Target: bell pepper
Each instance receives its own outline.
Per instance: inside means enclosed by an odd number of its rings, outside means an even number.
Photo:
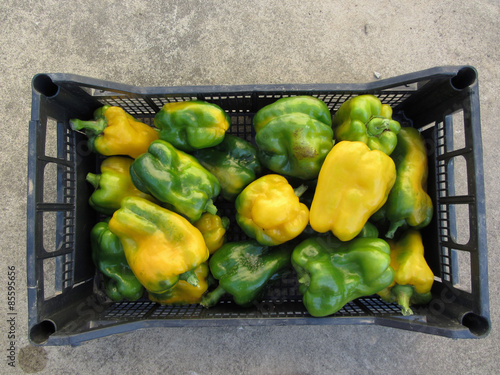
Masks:
[[[226,231],[229,226],[229,218],[225,217],[221,217],[217,215],[211,214],[207,212],[203,214],[199,220],[194,223],[194,225],[202,234],[210,254],[212,254],[220,248],[224,244]]]
[[[370,150],[367,145],[361,142],[342,141],[334,146],[326,158],[319,175],[317,184],[310,211],[310,225],[317,232],[324,233],[331,230],[334,235],[343,241],[349,241],[359,234],[372,214],[383,206],[396,179],[396,172],[393,160],[386,154],[378,150]]]
[[[391,266],[395,271],[395,276],[393,281],[389,286],[378,293],[386,302],[397,302],[401,307],[402,315],[412,315],[413,311],[411,310],[410,305],[427,304],[432,298],[431,290],[435,276],[424,258],[424,248],[421,235],[418,230],[410,229],[404,233],[398,241],[388,240],[391,251]]]
[[[248,184],[256,179],[261,173],[261,166],[257,156],[257,150],[252,144],[236,136],[230,134],[226,134],[223,141],[216,146],[195,151],[192,154],[202,165],[218,178],[221,186],[221,196],[227,200],[233,202],[236,197]]]
[[[327,316],[336,313],[347,303],[357,298],[374,294],[390,285],[394,277],[394,271],[390,265],[390,247],[384,240],[376,238],[357,238],[348,242],[342,242],[331,236],[319,236],[306,239],[294,248],[292,255],[292,264],[297,273],[299,285],[299,291],[303,297],[303,303],[307,310],[312,316],[319,317]]]
[[[139,299],[143,294],[144,289],[132,271],[128,264],[119,238],[109,230],[108,221],[103,221],[98,223],[92,228],[90,237],[93,263],[103,276],[106,295],[116,303],[125,299],[132,301]]]
[[[97,109],[94,113],[94,120],[87,121],[83,121],[79,119],[72,119],[68,122],[73,130],[84,130],[89,140],[89,147],[91,151],[107,156],[120,155],[127,155],[135,159],[142,153],[146,152],[151,142],[158,139],[159,135],[157,130],[139,121],[119,107],[106,105]]]
[[[159,112],[155,115],[154,122],[155,126],[160,129],[160,138],[170,143],[175,147],[183,151],[188,152],[217,145],[223,140],[226,132],[232,124],[229,115],[221,108],[215,104],[202,101],[192,100],[194,101],[174,102],[165,104]]]
[[[203,295],[207,290],[209,285],[207,280],[209,276],[209,268],[207,262],[206,262],[199,265],[194,271],[199,282],[197,286],[193,286],[184,280],[179,280],[175,286],[163,293],[148,293],[148,296],[151,301],[156,302],[160,304],[179,305],[196,304],[200,303]]]
[[[271,248],[260,244],[253,240],[227,243],[210,257],[209,264],[211,273],[218,282],[218,286],[204,296],[201,301],[201,305],[208,308],[213,306],[226,294],[230,294],[237,305],[248,306],[255,302],[265,291],[271,282],[278,280],[292,269],[290,261],[292,247],[287,244]]]
[[[378,238],[379,234],[378,228],[373,224],[368,221],[363,227],[359,234],[355,237],[368,238]]]
[[[109,229],[120,238],[128,264],[138,279],[148,292],[160,294],[165,292],[176,285],[179,280],[184,280],[196,287],[199,283],[194,271],[199,265],[207,260],[210,255],[202,235],[189,221],[180,215],[147,200],[136,197],[126,197],[122,202],[121,208],[115,212],[109,222]]]
[[[259,110],[254,117],[253,124],[256,132],[255,140],[258,150],[259,159],[263,165],[275,173],[306,180],[315,179],[326,156],[334,144],[330,113],[325,103],[319,99],[309,96],[300,96],[280,99]]]
[[[395,162],[397,175],[395,184],[389,195],[388,199],[384,207],[386,218],[390,221],[390,226],[386,236],[388,238],[393,238],[395,233],[399,228],[412,227],[416,229],[422,228],[428,225],[432,219],[433,215],[433,204],[431,199],[427,192],[427,185],[428,169],[426,148],[424,139],[417,129],[409,127],[403,127],[398,135],[398,142],[396,148],[391,156]]]
[[[270,246],[278,245],[294,238],[301,234],[309,222],[309,211],[306,205],[299,201],[299,197],[303,191],[302,186],[294,190],[284,176],[273,174],[263,176],[249,184],[238,196],[235,202],[237,223],[248,236],[257,240],[260,244]]]
[[[217,209],[212,202],[220,192],[220,184],[216,177],[207,170],[192,156],[177,149],[167,142],[162,140],[152,142],[147,152],[136,159],[130,167],[131,178],[134,185],[141,191],[151,195],[178,213],[185,216],[192,222],[197,221],[204,212],[216,213]]]
[[[92,184],[95,189],[89,199],[89,205],[97,211],[106,215],[112,215],[114,211],[120,208],[121,200],[127,196],[137,196],[154,201],[153,197],[138,190],[132,183],[129,171],[133,159],[121,156],[111,156],[102,161],[100,168],[101,174],[88,173],[86,177],[87,181]]]
[[[335,134],[336,141],[359,141],[365,143],[372,150],[379,150],[390,155],[396,146],[397,142],[397,135],[401,129],[400,123],[392,119],[392,108],[387,104],[382,104],[378,98],[372,95],[359,95],[344,102],[333,116],[332,120],[332,124]]]

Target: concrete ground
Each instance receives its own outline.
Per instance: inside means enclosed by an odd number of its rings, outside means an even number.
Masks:
[[[81,374],[153,373],[164,374],[324,374],[395,373],[416,374],[497,373],[499,364],[500,259],[498,249],[500,190],[498,168],[499,120],[500,3],[496,0],[336,1],[157,1],[48,1],[4,0],[0,4],[0,93],[1,165],[0,194],[2,203],[0,245],[0,373]],[[64,72],[135,85],[149,86],[287,83],[363,83],[442,65],[472,65],[478,70],[483,141],[489,257],[489,288],[492,329],[488,337],[477,340],[457,340],[377,326],[297,326],[147,329],[91,341],[77,347],[30,346],[27,336],[26,257],[26,212],[28,137],[31,103],[30,78],[40,72]],[[15,368],[9,367],[7,357],[10,347],[8,313],[8,266],[15,267],[16,317],[14,346]]]

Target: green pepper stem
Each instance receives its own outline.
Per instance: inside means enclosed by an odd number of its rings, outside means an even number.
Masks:
[[[385,237],[389,239],[393,239],[396,232],[398,228],[402,227],[406,222],[407,221],[403,219],[392,223],[391,223],[387,232],[385,235]]]
[[[89,133],[93,135],[98,135],[102,133],[107,126],[107,121],[101,117],[100,119],[94,120],[85,121],[77,119],[70,119],[69,123],[72,130],[84,130]]]
[[[201,305],[207,308],[214,306],[226,292],[224,288],[219,284],[216,289],[204,295],[201,300],[200,305]]]
[[[304,184],[294,189],[294,191],[295,195],[299,198],[306,192],[308,188],[309,187]]]
[[[97,189],[99,187],[101,175],[90,173],[88,173],[86,177],[87,182],[88,182],[93,185],[93,187]]]
[[[222,217],[221,220],[223,228],[227,230],[229,228],[230,224],[230,219],[227,217]]]
[[[384,131],[389,130],[389,126],[390,120],[386,118],[379,116],[372,116],[369,120],[366,125],[367,131],[368,134],[372,136],[380,136]]]
[[[410,299],[414,292],[413,286],[409,285],[395,285],[391,291],[396,297],[398,303],[401,307],[402,315],[406,316],[413,315],[413,312],[410,307]]]
[[[194,271],[195,270],[189,270],[191,271],[187,271],[179,275],[179,280],[183,280],[195,287],[197,287],[199,284],[199,280]]]
[[[205,207],[205,211],[213,215],[216,215],[218,210],[216,206],[214,205],[212,200],[210,199],[207,203]]]

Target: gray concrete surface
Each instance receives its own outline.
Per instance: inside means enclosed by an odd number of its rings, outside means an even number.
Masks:
[[[498,373],[500,344],[499,309],[500,259],[498,249],[500,190],[498,168],[499,120],[500,3],[496,0],[336,1],[157,1],[48,1],[4,0],[0,3],[0,94],[1,164],[0,195],[3,208],[0,212],[0,373],[83,374],[151,373],[156,374],[321,374],[398,373],[413,374]],[[492,331],[488,337],[480,340],[456,340],[376,326],[305,326],[150,329],[95,340],[76,347],[30,347],[27,337],[26,256],[26,211],[28,130],[31,102],[30,81],[34,74],[42,72],[65,72],[136,85],[147,86],[225,84],[368,82],[375,80],[374,72],[385,78],[436,66],[466,64],[476,67],[479,72],[489,251],[489,279]],[[7,266],[16,267],[16,368],[8,367]]]

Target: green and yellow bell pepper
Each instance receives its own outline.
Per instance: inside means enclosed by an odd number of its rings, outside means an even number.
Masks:
[[[388,238],[393,238],[398,228],[403,228],[411,227],[417,229],[423,228],[429,224],[433,216],[433,204],[431,199],[427,192],[427,180],[428,174],[427,153],[423,137],[417,129],[408,127],[403,127],[397,136],[398,140],[397,146],[391,156],[395,162],[397,175],[395,183],[383,208],[386,219],[390,221],[390,226],[386,236]]]
[[[160,139],[167,141],[180,150],[188,152],[217,145],[223,140],[226,132],[229,128],[231,124],[229,116],[218,106],[212,103],[196,100],[191,101],[177,102],[172,102],[165,104],[155,116],[154,121],[155,126],[160,129]]]
[[[192,222],[198,221],[204,212],[216,213],[217,209],[212,201],[220,194],[220,184],[216,177],[202,166],[194,157],[182,151],[178,150],[168,142],[161,140],[152,142],[147,152],[136,159],[130,167],[130,173],[133,184],[142,192],[150,194],[169,208],[186,217]]]
[[[202,234],[210,254],[212,254],[220,248],[224,244],[226,232],[229,226],[230,222],[229,218],[225,217],[221,217],[217,215],[206,212],[202,215],[200,219],[193,224]]]
[[[384,240],[376,238],[358,238],[347,242],[343,242],[331,236],[320,236],[306,239],[294,248],[292,255],[292,264],[297,273],[300,292],[303,296],[303,303],[307,310],[312,316],[321,317],[333,314],[340,310],[345,304],[359,297],[369,296],[382,290],[391,284],[394,278],[394,271],[391,267],[390,249],[388,244]]]
[[[230,134],[226,134],[223,141],[214,147],[197,150],[191,153],[197,160],[219,180],[221,187],[221,196],[229,201],[234,201],[238,194],[250,183],[260,176],[262,168],[257,156],[257,150],[251,143],[239,137]]]
[[[248,236],[255,239],[262,245],[273,246],[286,242],[300,235],[307,225],[309,220],[309,211],[306,205],[299,201],[299,196],[303,191],[302,186],[295,191],[285,177],[275,174],[270,174],[259,178],[247,186],[237,198],[235,203],[237,223]]]
[[[328,108],[324,102],[312,96],[284,97],[260,109],[253,118],[253,125],[256,131],[255,140],[258,150],[259,159],[264,166],[275,173],[306,180],[311,180],[317,177],[324,159],[334,144],[331,123],[331,116]]]
[[[153,197],[138,190],[132,183],[129,170],[133,161],[130,157],[116,156],[111,156],[102,161],[100,168],[100,174],[87,173],[86,180],[94,186],[95,190],[89,198],[89,205],[97,211],[106,215],[112,215],[114,211],[120,208],[122,199],[128,196],[137,196],[154,201]]]
[[[271,248],[260,244],[253,240],[228,243],[222,246],[216,253],[212,255],[209,261],[210,270],[213,276],[218,282],[218,286],[202,298],[201,305],[208,308],[213,306],[226,294],[230,294],[236,304],[242,306],[249,306],[259,298],[271,282],[278,280],[286,273],[291,271],[290,257],[293,248],[286,244]]]
[[[392,119],[392,108],[387,104],[382,104],[378,98],[372,95],[359,95],[344,102],[332,118],[332,124],[335,134],[336,141],[359,141],[365,143],[372,150],[379,150],[390,155],[396,146],[397,142],[397,134],[399,133],[401,126],[398,122]]]
[[[194,271],[199,284],[193,285],[184,280],[179,280],[174,286],[163,293],[158,293],[148,292],[148,298],[152,301],[166,305],[178,305],[197,304],[201,302],[202,297],[208,289],[209,268],[207,262],[200,264]]]
[[[85,121],[78,119],[72,119],[68,122],[73,130],[82,130],[86,133],[90,150],[106,156],[121,155],[125,155],[134,158],[147,151],[150,143],[159,138],[159,134],[157,130],[139,121],[119,107],[113,106],[104,106],[97,109],[94,113],[94,120]]]
[[[424,257],[424,248],[422,238],[420,232],[414,229],[410,229],[404,233],[402,237],[397,241],[388,240],[390,247],[391,266],[395,271],[395,276],[393,281],[389,286],[378,293],[386,302],[397,302],[401,307],[402,315],[413,315],[410,305],[426,304],[431,301],[432,297],[431,289],[434,281],[434,275]]]
[[[134,274],[127,262],[119,237],[110,231],[106,220],[98,223],[92,228],[90,237],[93,263],[103,276],[105,292],[110,299],[116,302],[122,301],[124,299],[131,301],[138,300],[143,294],[144,288]]]
[[[121,208],[115,212],[109,222],[109,228],[121,241],[128,264],[139,281],[149,293],[161,294],[166,292],[177,284],[179,280],[184,280],[195,286],[200,285],[194,270],[209,258],[209,252],[202,235],[187,219],[180,215],[147,200],[136,197],[127,197],[122,202]]]

